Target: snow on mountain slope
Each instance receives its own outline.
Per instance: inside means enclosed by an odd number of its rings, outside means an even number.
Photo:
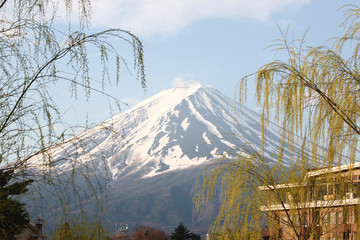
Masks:
[[[142,102],[130,109],[77,136],[67,143],[52,150],[54,159],[67,159],[57,161],[58,168],[65,169],[72,167],[72,159],[85,164],[91,160],[95,162],[103,169],[108,169],[113,179],[126,175],[135,173],[148,177],[176,169],[183,169],[188,167],[205,163],[228,152],[229,150],[243,147],[248,141],[257,147],[261,147],[261,139],[260,116],[254,112],[244,107],[240,110],[235,111],[234,101],[209,87],[198,84],[192,87],[176,88],[164,90]],[[270,123],[267,129],[267,138],[271,141],[267,143],[266,152],[269,156],[275,151],[280,142],[280,137],[277,126]]]

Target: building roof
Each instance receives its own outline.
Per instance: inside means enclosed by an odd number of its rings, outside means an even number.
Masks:
[[[319,168],[310,170],[307,174],[308,177],[317,176],[322,175],[327,173],[338,172],[354,169],[356,169],[360,168],[360,162],[356,162],[350,164],[342,165],[331,167]]]

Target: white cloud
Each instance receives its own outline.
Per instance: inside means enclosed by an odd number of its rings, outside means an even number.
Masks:
[[[255,19],[260,21],[267,20],[273,13],[290,9],[298,8],[305,4],[309,4],[310,0],[101,0],[97,0],[94,4],[93,8],[92,25],[99,27],[111,27],[127,29],[139,35],[144,36],[160,35],[165,37],[175,34],[186,26],[201,19],[218,18],[231,18],[238,17]]]
[[[201,83],[199,83],[194,80],[185,80],[181,77],[175,77],[172,82],[173,87],[200,87],[201,85]]]

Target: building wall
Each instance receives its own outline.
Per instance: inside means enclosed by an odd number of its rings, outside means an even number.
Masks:
[[[34,224],[30,222],[31,223],[28,223],[26,227],[21,234],[20,234],[16,236],[16,240],[40,240],[47,239],[47,237],[42,235],[42,225],[40,224]]]
[[[287,240],[298,239],[292,226],[294,226],[299,235],[309,238],[311,235],[313,239],[329,240],[328,239],[334,240],[343,239],[360,239],[357,235],[358,225],[358,220],[355,213],[357,210],[355,206],[349,206],[345,208],[343,207],[329,208],[309,209],[301,211],[298,211],[297,215],[293,214],[294,218],[292,219],[292,223],[290,223],[287,216],[284,211],[279,211],[275,214],[279,215],[272,220],[270,226],[270,234],[275,239],[282,239]]]
[[[351,240],[360,239],[360,217],[360,168],[331,173],[327,175],[315,174],[307,179],[307,185],[294,184],[282,185],[277,186],[283,193],[283,198],[274,198],[269,195],[268,199],[270,207],[266,210],[269,214],[269,225],[270,239],[282,239],[287,240],[298,239],[297,236],[301,236],[305,239],[334,240],[342,239]],[[290,192],[296,192],[296,188],[300,188],[295,202]],[[295,226],[297,234],[293,231]],[[268,189],[269,194],[272,190]]]

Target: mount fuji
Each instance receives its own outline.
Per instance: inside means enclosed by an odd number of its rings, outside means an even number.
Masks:
[[[192,195],[196,189],[196,182],[203,172],[205,168],[215,160],[225,155],[229,157],[233,155],[242,154],[244,146],[250,142],[254,148],[261,148],[261,132],[260,115],[245,107],[237,108],[236,103],[213,88],[199,84],[187,87],[175,88],[164,90],[142,102],[130,109],[84,132],[56,147],[51,148],[51,156],[58,172],[65,173],[74,171],[75,162],[80,166],[75,168],[81,176],[84,166],[91,167],[92,173],[100,184],[104,185],[102,192],[98,191],[94,194],[107,195],[109,213],[105,218],[104,222],[110,226],[115,223],[122,222],[135,226],[141,224],[151,224],[167,230],[172,229],[182,222],[194,229],[198,227],[206,227],[210,220],[202,216],[193,221],[192,210]],[[281,141],[281,133],[278,126],[270,122],[266,130],[267,141],[264,154],[270,159],[270,155],[276,152]],[[290,162],[291,156],[286,150],[284,160]],[[97,209],[88,207],[88,211],[97,214]],[[32,164],[38,164],[39,159],[34,159]],[[82,181],[78,179],[80,187]]]

